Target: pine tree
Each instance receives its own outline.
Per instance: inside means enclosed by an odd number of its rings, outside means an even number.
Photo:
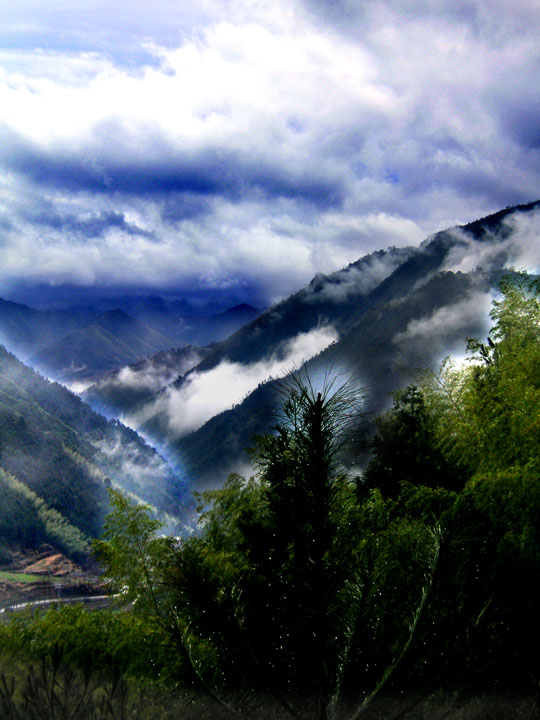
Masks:
[[[318,392],[310,382],[296,380],[284,389],[283,415],[273,434],[260,439],[257,450],[258,476],[247,481],[232,475],[222,489],[203,494],[203,501],[211,507],[202,516],[202,535],[182,543],[169,574],[176,638],[205,688],[225,703],[226,689],[270,693],[292,718],[303,717],[296,700],[301,697],[315,703],[317,720],[334,717],[344,690],[354,688],[359,700],[350,718],[359,718],[375,694],[383,687],[408,648],[424,606],[438,554],[438,538],[423,523],[393,520],[378,490],[364,502],[358,499],[355,480],[345,473],[339,461],[350,425],[358,416],[358,392],[349,385],[334,390],[329,382]],[[370,656],[372,667],[367,667],[357,651],[363,641]]]

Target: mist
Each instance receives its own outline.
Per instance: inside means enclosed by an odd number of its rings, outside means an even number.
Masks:
[[[478,268],[488,271],[500,267],[522,269],[532,272],[537,272],[540,266],[540,244],[538,240],[538,227],[540,216],[540,210],[534,210],[526,213],[522,212],[514,212],[504,220],[502,230],[495,234],[487,234],[486,240],[480,242],[461,230],[454,229],[450,231],[458,240],[457,244],[450,250],[442,269],[457,272],[471,272]]]
[[[321,302],[344,303],[353,297],[366,295],[389,276],[414,252],[414,248],[393,248],[386,251],[380,251],[372,254],[351,265],[328,276],[318,274],[306,288],[305,301],[314,303]]]
[[[189,514],[192,508],[192,502],[182,482],[178,482],[173,470],[166,460],[153,449],[138,442],[129,440],[124,432],[116,431],[93,443],[105,460],[103,468],[108,474],[113,485],[121,488],[122,493],[129,495],[135,502],[149,504],[165,523],[165,532],[172,532],[178,523],[178,517],[181,512]]]
[[[204,358],[204,353],[193,348],[189,348],[185,353],[178,351],[170,351],[148,359],[137,364],[124,367],[116,374],[108,380],[107,384],[119,390],[148,392],[155,393],[171,383],[179,376],[184,374],[196,366]]]
[[[488,331],[490,320],[489,315],[494,293],[490,291],[478,290],[471,293],[461,301],[437,309],[427,316],[412,320],[408,324],[406,330],[396,335],[393,340],[396,350],[393,364],[396,369],[401,365],[409,366],[416,363],[419,369],[425,369],[425,357],[432,357],[439,363],[446,355],[456,353],[460,354],[464,353],[467,337],[476,336],[484,336]]]
[[[322,326],[308,332],[299,334],[287,342],[270,357],[255,363],[245,364],[224,360],[209,371],[189,373],[179,388],[169,387],[154,401],[148,404],[140,411],[126,417],[123,421],[137,429],[158,415],[165,428],[169,439],[179,438],[197,429],[214,416],[240,402],[261,383],[271,378],[281,377],[323,350],[338,339],[337,333],[332,326]]]

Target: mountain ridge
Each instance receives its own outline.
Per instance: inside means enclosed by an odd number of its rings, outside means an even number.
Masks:
[[[102,374],[120,366],[126,365],[148,355],[156,353],[169,347],[170,343],[169,339],[133,318],[118,308],[101,314],[93,319],[91,323],[68,333],[29,358],[28,362],[33,366],[43,370],[57,379],[70,382],[95,378],[97,374]]]
[[[339,340],[305,363],[306,370],[315,375],[325,372],[325,368],[332,367],[343,375],[356,375],[369,389],[369,410],[375,415],[389,404],[389,392],[413,380],[419,366],[434,367],[450,349],[463,348],[466,337],[483,333],[486,329],[488,303],[484,301],[497,286],[514,250],[508,242],[518,232],[506,220],[518,223],[525,215],[538,221],[539,200],[525,205],[508,208],[470,223],[436,233],[419,247],[402,250],[402,261],[364,296],[360,293],[343,301],[333,313],[334,317],[343,312],[335,326],[341,331]],[[253,392],[257,399],[244,398],[234,409],[219,413],[197,430],[183,437],[167,439],[173,457],[179,457],[200,488],[215,484],[222,465],[230,471],[245,466],[249,460],[243,451],[252,444],[251,436],[265,432],[272,428],[276,394],[260,387]],[[295,331],[306,328],[302,318],[310,291],[321,292],[346,275],[347,268],[329,276],[316,277],[304,288],[270,309],[215,348],[191,373],[203,373],[209,371],[225,359],[252,363],[264,355],[264,350],[241,352],[246,340],[261,327],[259,334],[267,332],[266,347],[276,347],[283,338],[279,333],[279,324],[294,316],[297,320]],[[474,253],[481,244],[483,252],[479,256],[485,267],[473,262],[474,269],[465,273],[459,270],[459,255],[474,260]],[[332,305],[322,303],[323,315],[332,323]],[[150,422],[145,427],[151,438],[157,427]],[[395,250],[377,252],[380,260]],[[311,328],[321,320],[311,313]],[[283,331],[289,336],[293,329],[289,326]],[[348,267],[361,264],[365,257]],[[492,256],[485,252],[486,248],[493,250]],[[172,384],[178,388],[181,379]]]
[[[123,299],[117,298],[120,304],[116,307],[101,308],[90,305],[73,306],[68,309],[37,309],[27,304],[0,298],[0,342],[18,357],[52,378],[68,384],[87,386],[113,370],[136,362],[158,352],[196,343],[205,345],[222,339],[260,313],[258,309],[244,303],[229,308],[219,313],[201,317],[194,315],[189,305],[180,301],[168,302],[159,297],[141,298],[136,302],[129,296]],[[136,315],[131,315],[122,305],[123,300],[136,311]]]

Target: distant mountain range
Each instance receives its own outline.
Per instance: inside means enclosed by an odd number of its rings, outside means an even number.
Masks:
[[[28,358],[29,364],[53,375],[57,380],[69,382],[75,379],[81,381],[92,379],[113,369],[129,364],[140,358],[153,354],[170,347],[170,340],[156,331],[137,321],[119,309],[107,312],[97,317],[87,326],[71,331]]]
[[[0,299],[0,342],[24,361],[56,380],[69,384],[78,383],[88,384],[102,378],[109,372],[159,352],[197,342],[204,345],[222,339],[258,315],[260,311],[248,305],[240,305],[208,317],[181,316],[179,312],[184,308],[180,303],[168,303],[160,298],[152,297],[135,302],[130,297],[127,305],[138,315],[132,316],[120,307],[96,313],[92,307],[74,307],[68,310],[37,310],[29,306]]]
[[[221,341],[225,339],[241,327],[250,322],[260,315],[261,311],[248,304],[242,303],[222,312],[203,319],[196,318],[183,330],[182,337],[190,343],[202,346],[215,342]]]
[[[57,341],[64,335],[83,326],[91,321],[92,313],[85,308],[66,310],[49,310],[45,311],[37,310],[24,304],[4,300],[0,298],[0,342],[19,357],[25,359],[48,345]]]
[[[127,416],[130,422],[184,466],[198,488],[221,483],[229,470],[245,470],[248,459],[244,450],[253,444],[252,436],[269,430],[275,421],[275,409],[278,403],[275,381],[265,382],[269,375],[281,374],[301,364],[291,348],[305,344],[305,367],[314,378],[328,371],[357,377],[365,387],[365,408],[374,416],[390,403],[389,393],[412,380],[419,368],[435,368],[445,354],[464,351],[466,337],[481,335],[487,330],[490,300],[506,267],[540,259],[540,252],[532,252],[537,245],[540,228],[540,202],[506,209],[470,224],[440,232],[413,248],[391,248],[373,253],[330,275],[318,275],[304,288],[260,315],[223,341],[215,344],[196,366],[180,371],[176,379],[170,383],[171,369],[159,391],[125,404],[120,396],[108,409]],[[226,395],[232,385],[245,391],[226,407],[213,403],[204,390],[205,384]],[[207,415],[194,416],[192,433],[188,420],[196,400],[209,404]],[[88,396],[93,403],[106,396],[106,384]],[[132,386],[137,384],[137,373],[131,375]]]

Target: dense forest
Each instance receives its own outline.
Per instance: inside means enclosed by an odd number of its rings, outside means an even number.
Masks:
[[[424,372],[414,384],[394,392],[393,407],[379,418],[371,443],[372,459],[363,472],[342,464],[351,443],[357,443],[362,391],[354,381],[340,385],[329,377],[321,388],[300,373],[282,386],[282,413],[273,433],[257,439],[253,452],[258,472],[252,479],[231,475],[222,488],[201,494],[199,531],[183,539],[159,536],[159,524],[144,505],[136,505],[116,490],[110,490],[111,509],[95,552],[123,611],[85,612],[80,606],[38,614],[18,614],[0,629],[3,671],[0,681],[0,716],[14,718],[93,718],[286,717],[299,719],[540,717],[540,662],[538,658],[540,579],[540,281],[520,272],[502,280],[500,298],[492,303],[490,337],[468,340],[466,362],[445,361],[437,372]]]
[[[0,499],[2,511],[0,517],[0,562],[7,562],[12,551],[34,548],[44,542],[49,543],[73,559],[82,562],[89,556],[91,538],[100,534],[104,517],[109,507],[106,485],[120,487],[134,498],[139,497],[176,523],[186,506],[186,491],[179,479],[163,459],[133,431],[117,421],[108,421],[62,385],[51,382],[26,366],[0,344]]]

